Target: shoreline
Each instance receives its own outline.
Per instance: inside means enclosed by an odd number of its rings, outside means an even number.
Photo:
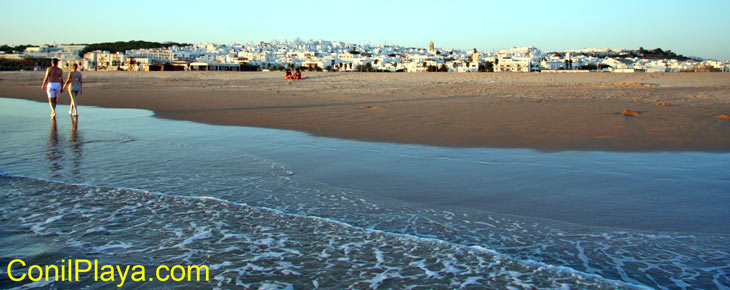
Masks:
[[[284,81],[282,72],[84,72],[85,94],[79,97],[82,119],[84,105],[117,108],[151,109],[156,117],[223,125],[247,126],[302,131],[313,135],[356,140],[461,147],[529,148],[544,151],[584,150],[611,151],[689,151],[730,152],[730,121],[715,117],[730,112],[730,73],[644,73],[626,74],[604,73],[565,74],[515,73],[323,73],[305,72],[305,81]],[[48,102],[40,87],[44,72],[1,72],[0,77],[0,97],[17,98]],[[631,117],[622,115],[623,109],[639,112],[641,116]],[[69,104],[68,92],[60,95],[59,104]],[[666,107],[656,106],[661,103],[669,103]]]

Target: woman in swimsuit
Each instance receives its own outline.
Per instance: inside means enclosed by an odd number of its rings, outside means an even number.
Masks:
[[[83,93],[83,85],[82,74],[78,70],[78,64],[73,64],[73,71],[69,72],[68,77],[63,87],[62,92],[70,83],[71,85],[69,88],[69,92],[71,103],[69,112],[70,116],[75,109],[73,116],[78,116],[78,109],[75,101],[75,97],[77,97]]]

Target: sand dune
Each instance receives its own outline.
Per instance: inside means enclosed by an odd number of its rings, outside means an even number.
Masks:
[[[79,98],[80,105],[151,109],[160,117],[230,125],[240,125],[301,130],[317,135],[366,140],[457,146],[521,147],[545,150],[683,150],[730,151],[730,123],[716,116],[730,113],[730,73],[641,73],[629,74],[595,73],[569,74],[513,73],[305,73],[306,81],[285,81],[281,72],[85,72],[85,94]],[[45,93],[40,89],[43,72],[2,72],[0,76],[0,96],[46,101]],[[641,117],[627,117],[621,114],[626,108],[641,113]],[[69,103],[68,97],[64,94],[60,103]]]

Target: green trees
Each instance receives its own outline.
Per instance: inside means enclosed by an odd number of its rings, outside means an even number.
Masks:
[[[177,45],[178,46],[187,46],[191,44],[184,43],[168,42],[162,43],[156,42],[139,41],[134,41],[134,40],[125,42],[123,41],[100,43],[90,44],[80,53],[82,57],[85,53],[98,50],[104,50],[112,52],[123,52],[127,50],[139,49],[162,48],[166,48]]]
[[[611,66],[605,64],[601,64],[597,66],[596,64],[587,64],[579,67],[578,69],[585,70],[602,70],[605,68],[611,68]]]
[[[672,59],[680,61],[685,61],[691,59],[691,58],[681,55],[675,53],[670,50],[664,50],[660,48],[652,49],[647,50],[641,47],[637,50],[633,50],[629,52],[629,56],[636,57],[640,57],[646,59]]]
[[[484,65],[480,64],[479,67],[478,71],[481,72],[494,72],[494,64],[491,62],[487,61]]]
[[[28,70],[32,70],[37,64],[42,67],[46,67],[50,66],[51,59],[43,59],[28,58],[20,60],[0,59],[0,71],[9,71]]]
[[[584,70],[596,70],[598,69],[597,65],[593,64],[587,64],[580,66],[579,69]]]
[[[24,51],[27,47],[31,47],[33,45],[28,45],[22,45],[14,46],[4,45],[0,46],[0,51],[7,53],[11,53],[12,51],[16,51],[20,52]]]
[[[358,66],[357,71],[360,72],[369,72],[376,71],[373,68],[371,63],[368,63],[363,66]]]

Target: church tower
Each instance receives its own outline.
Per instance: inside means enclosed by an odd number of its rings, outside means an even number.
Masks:
[[[433,41],[431,41],[429,45],[429,52],[433,52],[431,53],[435,52],[434,45]]]
[[[478,63],[480,60],[481,55],[480,54],[475,48],[472,53],[470,57],[470,61]]]

